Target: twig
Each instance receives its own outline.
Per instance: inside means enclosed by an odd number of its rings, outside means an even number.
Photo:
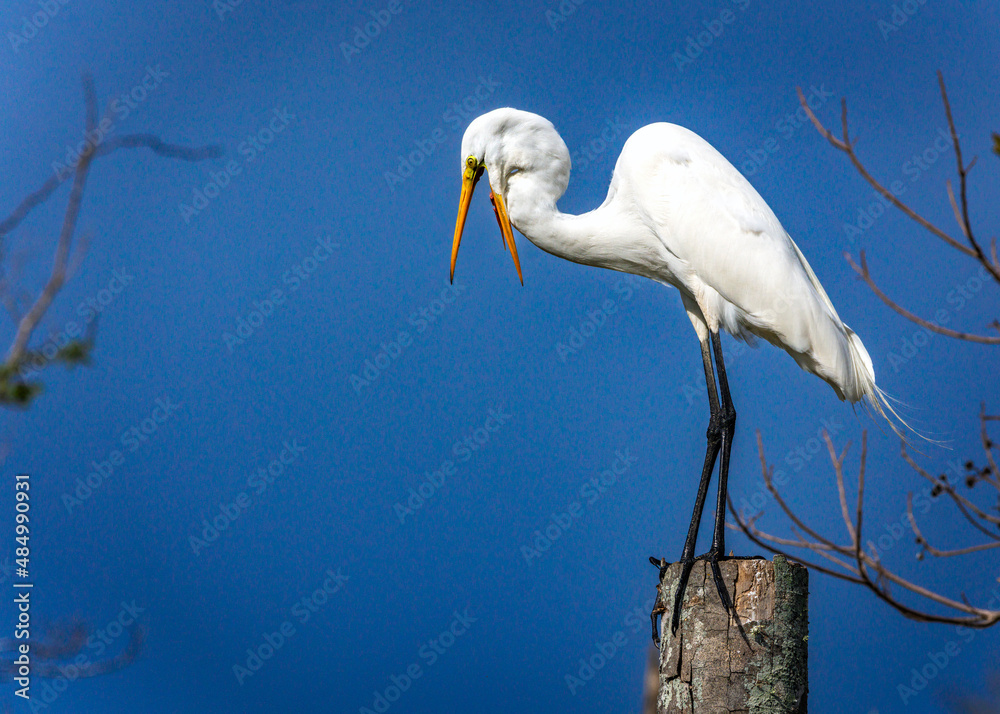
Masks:
[[[788,507],[785,503],[780,493],[773,484],[772,479],[773,468],[769,468],[766,463],[762,438],[760,431],[758,429],[757,433],[758,447],[763,469],[763,474],[766,486],[778,504],[782,509],[792,519],[793,523],[815,540],[832,548],[836,549],[836,545],[819,534],[799,519]]]
[[[910,312],[896,303],[879,288],[871,276],[867,265],[864,250],[859,252],[860,267],[850,254],[845,253],[845,257],[851,266],[875,294],[887,305],[899,314],[911,321],[933,332],[957,339],[984,344],[996,345],[1000,343],[1000,336],[994,337],[961,332],[949,329],[923,319]]]
[[[80,209],[88,171],[94,155],[92,147],[88,145],[81,154],[74,173],[74,179],[65,216],[57,245],[52,272],[43,290],[31,308],[20,320],[15,338],[7,356],[7,364],[17,364],[23,355],[31,335],[63,285],[73,235]],[[92,78],[88,75],[83,79],[87,113],[87,134],[93,131],[96,118],[96,96]]]
[[[854,144],[849,139],[848,134],[846,98],[842,100],[842,114],[843,140],[839,140],[828,130],[821,123],[808,105],[801,88],[797,88],[800,103],[810,119],[819,132],[833,146],[847,155],[861,176],[884,197],[907,216],[954,248],[972,257],[977,257],[974,250],[956,241],[945,232],[932,224],[901,201],[870,174],[857,156],[854,150]]]
[[[947,194],[957,222],[960,228],[968,239],[968,235],[966,232],[966,227],[963,221],[962,214],[955,197],[950,180],[946,181]]]
[[[838,494],[843,518],[850,536],[852,540],[856,541],[860,540],[854,529],[853,525],[849,516],[843,479],[838,476],[837,480]],[[838,458],[832,441],[828,433],[824,428],[822,435],[828,447],[831,459],[834,463],[836,471],[839,475],[844,458],[850,445],[849,441],[841,454]]]
[[[759,514],[750,519],[736,512],[730,499],[729,506],[739,528],[754,542],[772,552],[780,553],[836,577],[863,585],[904,616],[920,621],[983,628],[1000,622],[1000,611],[975,607],[963,594],[956,600],[897,575],[885,565],[873,542],[868,553],[863,547],[864,500],[867,448],[866,433],[863,437],[859,459],[857,497],[853,519],[848,509],[843,466],[848,447],[838,455],[829,434],[824,432],[837,487],[841,514],[849,540],[849,545],[838,545],[811,529],[787,506],[772,481],[773,467],[768,466],[763,450],[762,439],[758,431],[758,441],[765,484],[791,525],[795,538],[784,538],[764,532],[757,525]],[[845,153],[861,176],[894,206],[951,247],[977,260],[1000,285],[1000,269],[995,238],[989,243],[989,258],[974,235],[969,217],[966,178],[976,159],[965,165],[942,75],[939,71],[938,79],[958,166],[959,194],[957,198],[950,182],[946,184],[948,197],[966,245],[932,224],[902,202],[871,175],[859,159],[849,133],[846,100],[841,101],[841,138],[836,137],[816,118],[800,88],[798,94],[801,106],[822,136],[836,149]],[[988,539],[985,543],[945,551],[931,546],[919,528],[912,506],[912,497],[907,497],[907,515],[918,542],[924,550],[938,557],[964,556],[1000,548],[1000,536],[996,532],[1000,517],[991,514],[957,491],[946,477],[935,478],[908,456],[905,440],[901,444],[901,456],[919,475],[933,484],[932,497],[946,492],[965,519]],[[956,339],[991,345],[1000,344],[1000,338],[961,332],[942,327],[921,318],[895,303],[876,284],[868,268],[865,253],[861,250],[858,265],[849,254],[847,260],[876,296],[900,315],[932,332]],[[988,465],[978,470],[970,460],[967,464],[966,484],[971,488],[981,481],[1000,489],[1000,472],[997,468],[996,445],[988,434],[987,421],[1000,421],[1000,415],[987,415],[983,404],[980,411],[980,437]],[[783,552],[781,548],[808,550],[833,563],[842,572],[832,572]],[[940,614],[923,606],[917,607],[904,603],[889,587],[903,589],[922,600],[945,608],[954,614]],[[995,149],[1000,155],[1000,136],[995,136]],[[989,327],[1000,330],[1000,321],[994,320]]]
[[[121,148],[147,148],[161,156],[190,161],[197,161],[221,155],[221,148],[214,146],[191,148],[168,144],[152,134],[131,134],[111,139],[97,146],[88,143],[81,153],[72,173],[64,175],[60,173],[52,176],[37,190],[26,197],[0,225],[0,239],[20,224],[33,209],[45,201],[70,176],[74,177],[49,277],[42,291],[26,313],[20,316],[15,300],[5,295],[4,303],[11,314],[16,315],[17,330],[3,366],[7,375],[27,356],[27,345],[32,335],[65,282],[69,273],[78,265],[78,260],[70,261],[73,238],[81,209],[84,191],[91,164],[98,157],[108,155]],[[87,134],[91,135],[97,123],[97,98],[92,77],[86,74],[83,78]]]
[[[998,466],[993,454],[994,445],[988,434],[986,425],[988,421],[1000,421],[1000,416],[991,416],[986,414],[985,407],[985,403],[981,403],[980,416],[980,436],[985,455],[990,472],[990,476],[986,477],[992,485],[1000,490],[1000,473],[998,473]]]
[[[860,454],[860,461],[858,481],[856,515],[856,534],[854,538],[855,550],[855,558],[859,565],[859,569],[863,574],[862,554],[863,552],[861,548],[862,534],[863,503],[865,479],[865,471],[867,448],[867,431],[862,432],[862,442]],[[842,470],[842,461],[835,464],[838,480],[842,483],[843,479]]]
[[[736,520],[736,524],[727,524],[732,530],[740,530],[753,542],[760,547],[774,554],[783,555],[791,561],[801,564],[809,568],[836,578],[859,584],[864,584],[861,580],[807,561],[797,556],[775,548],[762,538],[763,532],[754,527],[744,527],[748,525],[742,520],[741,514],[737,513],[731,499],[727,493],[727,499],[730,512]]]
[[[119,149],[146,148],[163,157],[195,162],[218,157],[223,153],[220,147],[214,145],[190,148],[164,142],[155,135],[138,133],[111,138],[94,148],[92,159],[106,156]],[[38,189],[26,197],[0,224],[0,238],[8,234],[18,226],[33,209],[49,198],[53,192],[73,174],[67,173],[53,175]]]
[[[958,549],[942,551],[931,545],[919,528],[915,517],[912,510],[912,494],[908,494],[907,499],[907,514],[913,531],[917,538],[918,543],[924,547],[928,552],[937,557],[951,557],[973,553],[1000,547],[1000,541],[989,543],[985,543]]]
[[[972,514],[980,519],[996,525],[1000,525],[1000,518],[986,513],[964,496],[958,493],[948,481],[936,478],[920,467],[909,455],[904,446],[902,448],[902,456],[915,471],[951,497],[959,509],[971,524],[990,538],[998,538],[998,536],[978,524]]]
[[[758,437],[762,458],[762,471],[765,481],[785,515],[795,524],[792,529],[796,536],[795,540],[780,537],[762,531],[756,524],[757,517],[748,520],[744,514],[736,512],[731,499],[727,501],[737,525],[753,542],[772,552],[782,554],[819,571],[852,582],[864,585],[878,597],[905,616],[919,621],[945,623],[978,628],[988,627],[1000,621],[1000,612],[976,607],[963,600],[955,600],[903,578],[888,569],[882,562],[874,548],[872,553],[867,553],[860,547],[863,540],[864,496],[867,449],[866,434],[862,438],[858,476],[857,500],[854,519],[847,513],[844,483],[843,462],[847,450],[838,455],[828,434],[824,434],[841,499],[841,507],[850,541],[849,545],[836,545],[824,537],[813,535],[810,529],[803,527],[801,520],[778,495],[770,477],[771,470],[763,454],[762,438]],[[958,615],[943,615],[913,607],[900,601],[889,589],[890,584],[901,588],[923,599],[962,614]],[[811,563],[784,551],[780,547],[801,548],[812,552],[832,562],[845,572],[840,572]],[[813,540],[807,540],[798,532],[801,527]],[[841,560],[838,555],[854,560],[854,566]],[[986,548],[976,548],[967,552],[978,552]],[[917,527],[910,508],[912,524]]]
[[[968,240],[978,260],[990,269],[995,279],[1000,280],[1000,271],[989,265],[981,248],[973,235],[968,213],[967,190],[967,173],[974,165],[976,161],[975,156],[967,167],[963,165],[961,148],[948,99],[942,72],[938,70],[937,74],[944,107],[955,152],[958,172],[960,180],[960,191],[962,214],[959,224],[962,231]],[[949,192],[951,191],[949,183]]]

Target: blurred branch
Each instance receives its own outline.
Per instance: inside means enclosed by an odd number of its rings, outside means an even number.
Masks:
[[[1000,336],[994,337],[961,332],[949,329],[923,319],[910,312],[896,303],[881,290],[872,278],[866,262],[865,253],[862,249],[859,253],[860,266],[855,262],[852,256],[845,254],[847,260],[851,266],[877,297],[899,314],[913,322],[931,331],[957,339],[986,344],[1000,344]]]
[[[976,161],[975,157],[966,165],[963,160],[961,147],[942,74],[938,71],[938,80],[953,147],[955,152],[959,179],[959,197],[957,201],[950,180],[946,184],[949,199],[964,242],[955,238],[923,217],[903,202],[891,191],[874,178],[856,154],[855,143],[849,136],[846,99],[841,101],[841,122],[842,138],[838,138],[820,122],[809,106],[801,88],[797,88],[800,105],[821,135],[836,149],[846,154],[857,171],[876,191],[899,210],[952,248],[976,260],[1000,286],[1000,267],[995,238],[991,243],[989,256],[974,235],[969,214],[967,195],[967,176]],[[958,339],[988,344],[1000,344],[1000,337],[991,337],[945,329],[919,317],[892,301],[877,285],[868,270],[862,250],[859,266],[849,254],[845,256],[852,267],[881,300],[903,317],[929,330]],[[1000,149],[1000,135],[994,134],[994,150]],[[992,326],[1000,330],[1000,322],[994,319]]]
[[[918,621],[944,623],[984,629],[1000,621],[1000,610],[991,610],[974,606],[963,599],[958,601],[902,577],[887,568],[880,559],[873,543],[868,543],[869,552],[863,547],[864,493],[867,449],[866,434],[862,435],[855,508],[852,515],[847,503],[843,463],[850,444],[838,455],[828,434],[824,429],[823,438],[827,446],[837,485],[841,513],[847,535],[847,543],[840,544],[811,530],[782,498],[772,479],[773,467],[767,464],[761,435],[758,430],[757,437],[765,485],[785,515],[792,522],[797,538],[791,539],[773,535],[760,529],[756,524],[760,514],[752,516],[737,512],[730,497],[728,504],[736,523],[731,527],[740,529],[755,543],[774,553],[778,553],[823,573],[862,585],[905,616]],[[941,606],[958,614],[943,615],[928,609],[927,605],[913,606],[906,603],[891,590],[890,586],[897,586],[924,601]],[[959,494],[955,494],[955,502],[966,507],[966,516],[992,522],[992,517]],[[783,548],[792,548],[811,552],[828,560],[834,567],[824,567],[804,559]],[[983,546],[934,553],[942,555],[961,555],[997,547],[996,537],[990,534],[993,541]],[[919,543],[929,549],[927,542],[920,533],[910,508],[910,518]],[[954,489],[948,484],[941,489],[954,495]],[[937,483],[945,480],[926,475]],[[985,478],[986,483],[994,484],[992,480]],[[809,535],[808,539],[802,536],[801,531]],[[983,413],[984,426],[987,418]]]
[[[159,156],[193,162],[219,157],[223,154],[219,146],[208,146],[192,148],[167,143],[150,134],[129,134],[107,140],[95,148],[89,147],[88,151],[93,153],[91,160],[108,155],[119,149],[147,148]],[[20,224],[35,207],[42,203],[73,174],[56,173],[51,177],[38,189],[24,199],[7,218],[0,222],[0,238],[8,234]]]
[[[78,254],[73,254],[72,245],[82,204],[85,186],[92,162],[99,157],[106,156],[119,149],[146,148],[161,156],[189,161],[197,161],[221,155],[221,148],[213,146],[190,148],[169,144],[150,134],[130,134],[98,143],[87,142],[72,172],[57,172],[37,190],[26,197],[0,225],[0,238],[6,236],[24,220],[33,209],[47,200],[61,184],[72,176],[72,185],[49,277],[43,289],[25,314],[19,315],[16,300],[6,293],[3,302],[17,323],[17,330],[4,362],[0,367],[0,404],[26,405],[40,390],[42,386],[36,382],[27,382],[20,377],[19,368],[27,361],[43,358],[43,363],[62,362],[69,366],[86,362],[93,344],[93,334],[64,346],[50,359],[28,350],[31,337],[62,288]],[[93,79],[85,74],[83,81],[86,115],[86,136],[92,136],[97,125],[97,101]]]
[[[83,193],[88,171],[94,155],[92,146],[88,143],[81,155],[74,173],[74,179],[56,250],[52,272],[43,290],[29,311],[20,320],[15,338],[7,356],[7,364],[17,364],[24,353],[28,341],[32,333],[63,285],[72,240],[81,206]],[[94,130],[97,119],[96,97],[92,78],[86,75],[83,80],[86,105],[86,130],[88,134]]]
[[[951,557],[1000,548],[1000,533],[996,532],[1000,524],[1000,495],[998,497],[997,515],[987,513],[970,499],[958,492],[943,474],[937,477],[933,476],[914,462],[903,444],[902,457],[919,475],[933,484],[931,495],[935,496],[946,493],[966,520],[986,538],[986,542],[962,548],[942,550],[931,545],[920,529],[912,510],[912,499],[908,497],[907,514],[918,544],[927,552],[936,557]],[[987,422],[999,420],[997,416],[987,415],[983,404],[980,411],[981,438],[987,464],[980,468],[970,461],[965,464],[966,471],[965,484],[970,490],[981,482],[985,482],[1000,494],[1000,484],[997,478],[995,452],[997,448],[988,435]]]
[[[94,677],[123,669],[133,663],[141,653],[145,638],[144,627],[136,625],[129,630],[129,639],[122,651],[113,657],[89,662],[89,655],[83,654],[84,660],[79,664],[74,660],[82,654],[84,646],[93,631],[81,621],[73,620],[67,624],[51,627],[43,638],[30,640],[32,657],[31,668],[32,675],[47,678],[65,677],[65,671],[70,666],[74,667],[77,678]],[[17,667],[12,660],[0,656],[0,681],[9,680],[17,673]],[[0,640],[0,655],[16,655],[19,642],[11,638]]]
[[[847,110],[846,99],[842,99],[841,105],[842,109],[841,119],[843,139],[837,139],[819,120],[808,105],[801,88],[797,88],[800,104],[820,134],[826,138],[831,145],[848,155],[852,163],[863,178],[884,197],[906,215],[952,247],[972,257],[976,257],[975,251],[957,241],[945,232],[925,219],[896,197],[893,193],[874,178],[859,159],[854,149],[854,143],[849,137],[847,119]]]

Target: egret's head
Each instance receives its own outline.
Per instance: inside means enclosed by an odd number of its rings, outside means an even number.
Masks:
[[[476,184],[486,171],[491,190],[491,200],[504,241],[512,256],[520,279],[524,284],[506,205],[506,199],[511,179],[517,175],[540,178],[538,189],[554,192],[554,200],[561,196],[568,184],[570,162],[568,149],[550,122],[539,115],[510,108],[503,108],[492,111],[477,118],[469,125],[463,137],[461,156],[463,181],[451,259],[451,278],[453,279],[457,255],[468,210]]]

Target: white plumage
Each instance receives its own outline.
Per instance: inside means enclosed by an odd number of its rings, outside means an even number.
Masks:
[[[452,278],[468,209],[476,185],[484,171],[488,173],[492,201],[504,240],[521,275],[511,224],[541,249],[570,261],[639,275],[677,288],[700,343],[710,409],[706,453],[691,522],[679,563],[683,565],[674,596],[672,631],[678,630],[683,596],[695,560],[707,559],[721,600],[728,612],[732,605],[717,562],[725,559],[725,513],[729,462],[737,415],[729,390],[719,333],[722,329],[745,341],[760,337],[786,351],[804,369],[826,380],[842,400],[865,402],[900,434],[885,412],[895,414],[876,384],[872,361],[859,337],[843,323],[806,259],[758,192],[723,156],[697,134],[676,125],[659,123],[640,128],[626,142],[616,165],[605,201],[593,211],[577,216],[560,213],[556,204],[568,186],[571,161],[565,144],[548,119],[506,107],[478,117],[468,127],[462,141],[463,181],[451,258]],[[711,477],[720,454],[719,483],[712,546],[706,555],[694,557],[697,535]],[[659,640],[658,618],[667,608],[659,599],[651,614],[654,642]],[[651,557],[663,580],[668,562]]]
[[[542,250],[574,262],[641,275],[678,289],[700,342],[720,328],[741,339],[762,338],[788,352],[802,368],[828,381],[840,398],[852,402],[866,400],[883,417],[890,408],[877,386],[871,359],[858,336],[844,324],[807,261],[765,201],[739,171],[706,141],[686,128],[663,122],[639,128],[623,145],[605,201],[597,209],[578,216],[560,213],[556,205],[569,183],[570,152],[551,123],[539,115],[505,107],[480,116],[469,125],[462,142],[463,171],[472,156],[486,169],[493,194],[501,197],[511,224]],[[456,254],[462,226],[457,226],[454,249]]]

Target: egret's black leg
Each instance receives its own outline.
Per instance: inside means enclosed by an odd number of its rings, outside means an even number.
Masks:
[[[717,502],[712,546],[707,556],[718,592],[727,613],[731,613],[732,605],[727,588],[722,579],[717,560],[725,557],[725,514],[730,454],[735,430],[736,412],[731,399],[724,362],[721,341],[717,332],[712,332],[711,337],[718,373],[719,388],[721,399],[720,411],[721,423],[721,454]]]
[[[710,409],[710,418],[706,434],[707,438],[707,448],[695,505],[680,561],[683,565],[682,571],[674,598],[674,606],[671,627],[674,634],[679,626],[680,606],[690,573],[695,561],[694,555],[699,527],[711,477],[722,442],[723,428],[723,413],[717,393],[709,341],[701,341],[701,349]],[[666,609],[658,605],[651,613],[651,617],[654,642],[658,644],[658,632],[657,619]],[[668,564],[662,559],[657,563],[656,559],[650,558],[652,564],[659,565],[661,581]]]
[[[720,599],[727,613],[732,614],[733,606],[718,564],[725,557],[725,514],[730,454],[735,431],[736,413],[729,390],[719,332],[710,332],[711,348],[708,340],[701,342],[701,348],[710,408],[710,417],[707,432],[707,449],[694,510],[680,561],[683,565],[675,594],[671,629],[675,634],[679,626],[681,603],[695,560],[704,560],[709,563]],[[708,553],[695,559],[694,550],[712,471],[721,450],[719,482],[712,546]],[[659,643],[657,619],[667,608],[658,604],[651,613],[654,642]],[[669,563],[651,558],[652,563],[659,566],[661,582]],[[716,377],[713,371],[712,352],[718,369],[718,394],[716,390]],[[737,621],[741,633],[746,640],[741,624]]]

